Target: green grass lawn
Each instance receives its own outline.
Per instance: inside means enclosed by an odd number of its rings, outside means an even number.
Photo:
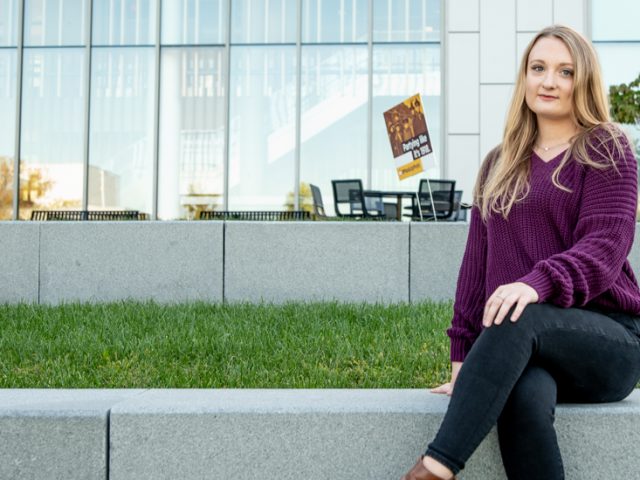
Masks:
[[[291,303],[283,305],[217,304],[196,303],[168,306],[151,303],[123,302],[103,305],[73,304],[53,307],[29,305],[0,306],[0,388],[281,388],[422,388],[434,386],[447,380],[449,375],[449,343],[445,331],[452,317],[452,302],[389,306],[333,303]]]

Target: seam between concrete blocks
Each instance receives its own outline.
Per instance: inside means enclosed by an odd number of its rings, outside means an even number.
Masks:
[[[410,304],[412,303],[411,290],[411,247],[412,227],[411,222],[409,222],[408,235],[408,282],[407,280],[408,286],[408,303]]]
[[[106,480],[110,480],[110,424],[111,408],[108,408],[106,415],[106,443],[105,448],[106,446],[105,459],[105,466]]]
[[[227,222],[223,220],[222,243],[222,300],[222,304],[226,304],[226,293],[225,289],[226,283],[226,237],[227,233],[226,232]]]
[[[42,280],[41,275],[41,252],[42,248],[41,235],[42,225],[41,222],[38,226],[38,255],[37,278],[37,304],[41,304],[41,284]]]

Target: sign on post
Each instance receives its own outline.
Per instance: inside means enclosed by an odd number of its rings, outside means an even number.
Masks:
[[[421,159],[432,152],[432,148],[420,95],[416,94],[385,112],[384,117],[398,175],[401,180],[423,172],[424,168]]]

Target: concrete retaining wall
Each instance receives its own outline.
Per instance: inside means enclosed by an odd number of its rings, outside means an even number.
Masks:
[[[3,267],[0,271],[0,302],[37,302],[53,304],[72,301],[98,302],[131,299],[174,303],[193,300],[271,302],[328,300],[389,303],[452,299],[468,233],[468,223],[300,222],[235,222],[0,222],[0,246],[3,250]],[[635,242],[629,258],[635,271],[640,273],[640,242]]]
[[[0,478],[23,479],[108,479],[112,480],[175,479],[279,479],[385,480],[399,478],[414,462],[435,434],[448,404],[448,398],[419,390],[243,390],[0,390]],[[636,391],[623,402],[594,405],[559,405],[556,414],[556,426],[568,480],[586,480],[606,478],[633,478],[640,467],[636,447],[640,441],[640,393]],[[476,451],[459,478],[463,480],[505,480],[495,428]]]

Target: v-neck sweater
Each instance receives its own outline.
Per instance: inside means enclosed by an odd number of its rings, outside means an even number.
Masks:
[[[499,286],[515,282],[522,282],[534,288],[539,296],[538,303],[550,303],[564,308],[581,307],[640,315],[640,288],[627,258],[634,240],[638,191],[636,158],[627,140],[623,137],[624,155],[613,156],[619,174],[611,167],[603,171],[580,163],[571,156],[559,174],[559,183],[573,191],[567,192],[556,187],[552,181],[552,174],[563,158],[564,151],[546,162],[533,152],[530,157],[529,192],[524,200],[514,203],[507,219],[500,214],[493,214],[483,223],[477,205],[472,206],[467,242],[457,282],[452,323],[447,332],[451,340],[451,361],[463,361],[482,329],[482,317],[486,301]],[[589,159],[605,165],[611,162],[601,152],[589,148]],[[485,158],[481,172],[490,167],[499,154],[498,146]]]

